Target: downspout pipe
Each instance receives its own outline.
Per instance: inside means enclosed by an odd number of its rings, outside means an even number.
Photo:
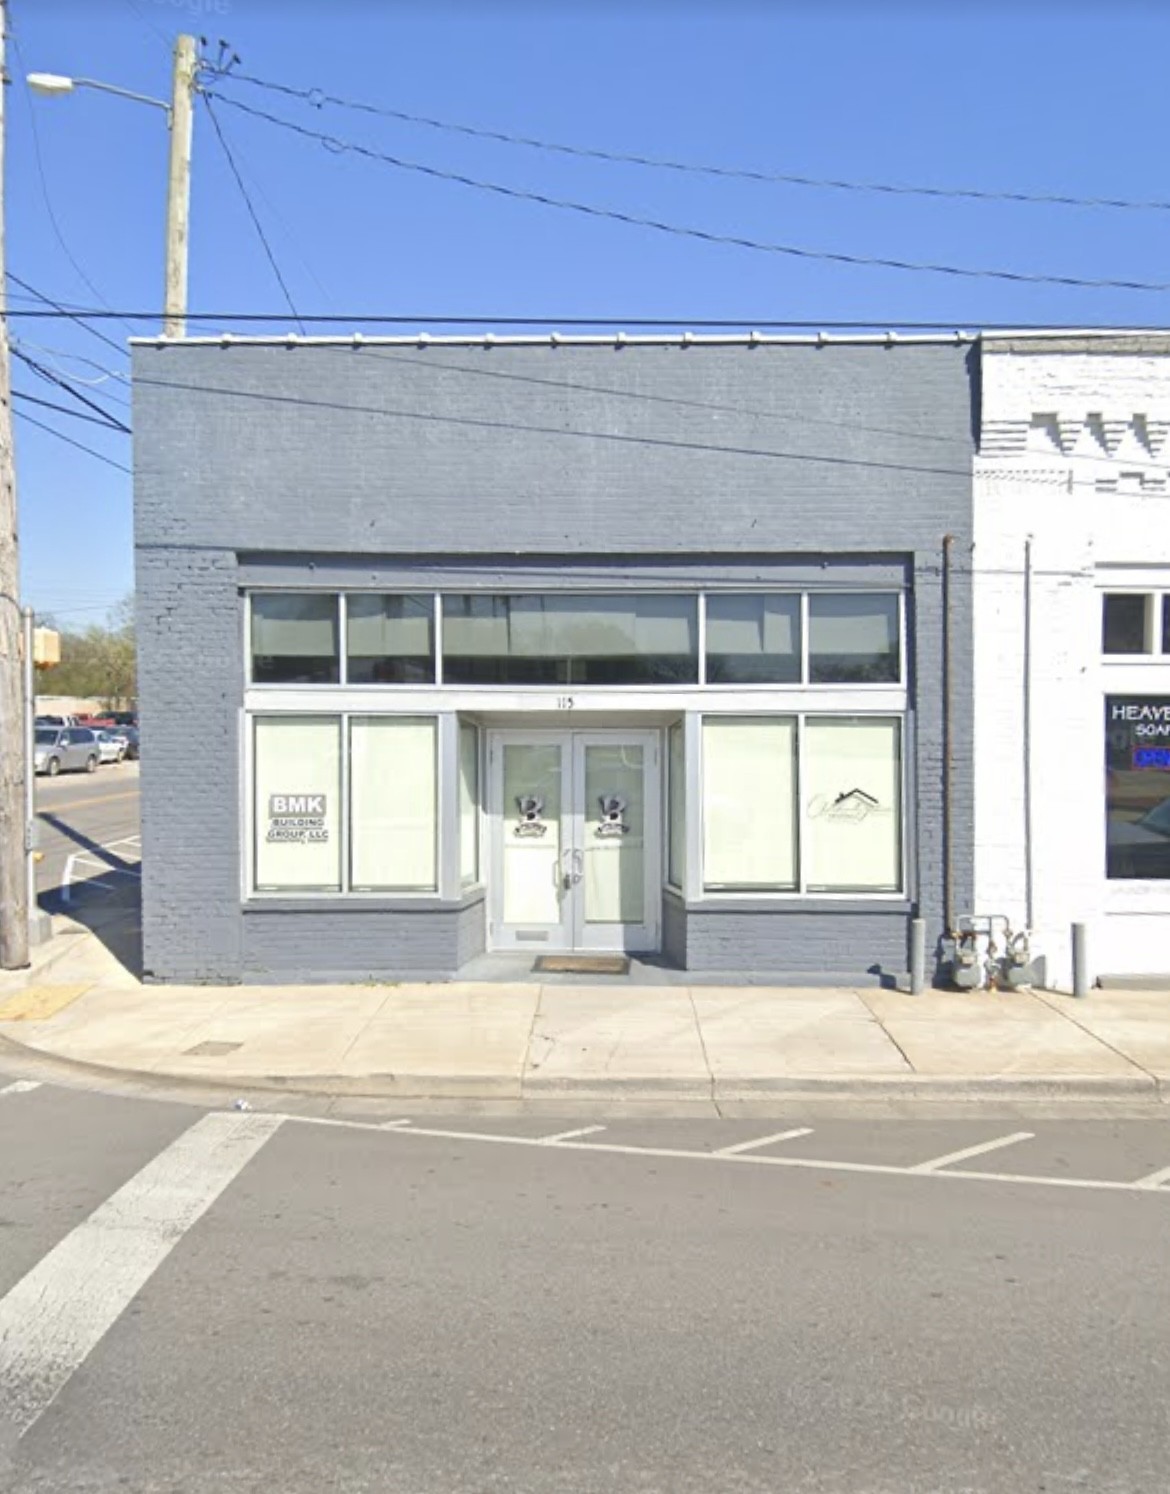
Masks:
[[[942,547],[943,710],[943,827],[944,849],[944,914],[947,933],[952,939],[957,935],[954,904],[954,847],[953,783],[954,773],[954,703],[953,630],[951,613],[952,575],[954,535],[949,533],[943,536]]]
[[[1027,931],[1030,935],[1034,927],[1034,871],[1032,721],[1033,685],[1033,535],[1027,535],[1024,547],[1023,725],[1023,778],[1025,857],[1025,914]]]

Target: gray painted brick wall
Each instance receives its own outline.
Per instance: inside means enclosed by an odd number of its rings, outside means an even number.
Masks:
[[[744,563],[746,580],[762,557],[802,557],[815,568],[838,556],[906,558],[912,570],[916,894],[933,936],[941,932],[944,912],[942,536],[954,535],[951,616],[954,675],[952,901],[962,909],[971,897],[971,465],[977,384],[974,350],[945,344],[897,346],[362,347],[178,346],[134,348],[135,498],[143,758],[144,944],[147,973],[166,980],[234,980],[256,965],[260,950],[241,910],[239,716],[243,690],[240,570],[277,563],[304,585],[336,568],[355,575],[369,556],[382,566],[483,561],[540,562],[550,577],[673,555],[693,570]],[[835,968],[860,968],[895,955],[885,923],[859,944],[847,923],[816,914],[804,944],[776,919],[718,931],[717,913],[668,918],[668,944],[741,949],[744,960],[778,958],[776,938],[795,971],[841,947]],[[323,970],[348,969],[353,924],[303,915],[304,958]],[[427,955],[461,958],[483,938],[472,912]]]

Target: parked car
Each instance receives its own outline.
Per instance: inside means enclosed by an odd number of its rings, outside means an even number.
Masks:
[[[123,740],[126,744],[125,759],[129,761],[137,761],[140,755],[139,734],[138,728],[133,725],[115,727],[112,734]]]
[[[35,724],[38,728],[42,726],[51,727],[68,727],[80,725],[80,719],[74,715],[49,715],[36,715]]]
[[[124,739],[113,731],[105,729],[98,729],[94,733],[99,749],[101,763],[118,763],[122,761],[126,752],[126,744]]]
[[[101,757],[100,747],[94,732],[86,728],[76,727],[47,727],[37,726],[35,731],[34,754],[34,772],[55,776],[62,771],[83,771],[94,773]]]

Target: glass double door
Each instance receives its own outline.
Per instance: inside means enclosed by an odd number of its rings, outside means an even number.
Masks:
[[[589,732],[500,731],[489,741],[491,853],[489,878],[491,947],[562,951],[652,951],[658,949],[661,893],[660,793],[657,733],[651,731]]]

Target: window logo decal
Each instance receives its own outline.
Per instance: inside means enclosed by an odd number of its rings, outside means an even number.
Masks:
[[[598,838],[619,838],[629,832],[630,827],[626,822],[625,817],[629,802],[618,794],[603,794],[599,796],[600,818],[595,833]]]
[[[548,825],[543,819],[544,809],[544,799],[536,795],[521,795],[516,798],[519,819],[514,829],[514,836],[521,838],[541,838],[547,833]]]

